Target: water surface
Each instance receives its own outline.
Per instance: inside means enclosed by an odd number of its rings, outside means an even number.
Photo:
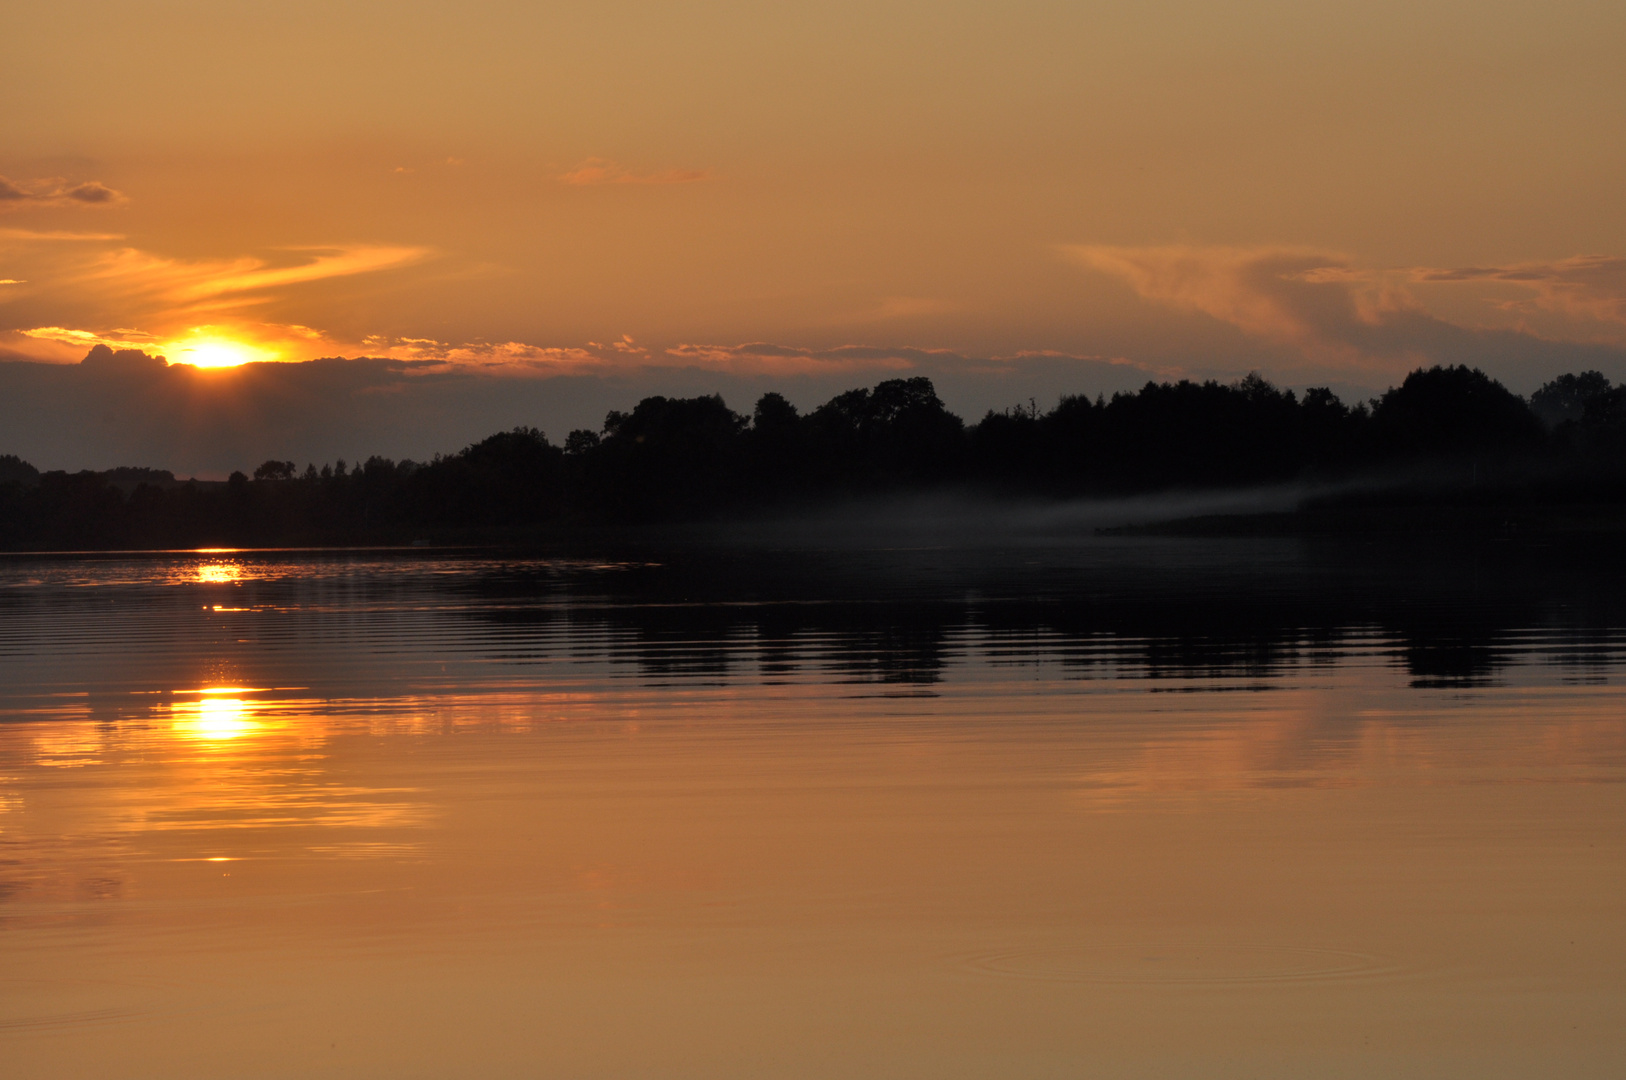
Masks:
[[[1626,608],[1612,558],[1492,547],[1466,552],[1121,539],[975,550],[640,553],[608,560],[423,553],[231,553],[9,558],[0,563],[0,1055],[7,1077],[901,1077],[1618,1076],[1626,1065]]]

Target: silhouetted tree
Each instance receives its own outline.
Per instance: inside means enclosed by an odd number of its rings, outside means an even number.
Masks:
[[[264,462],[254,470],[253,479],[257,481],[272,481],[291,480],[295,475],[297,467],[295,462],[271,459]]]
[[[1577,374],[1565,374],[1545,384],[1531,396],[1530,408],[1549,430],[1557,428],[1567,422],[1579,422],[1585,414],[1588,404],[1608,394],[1612,388],[1609,380],[1596,370]]]
[[[570,456],[578,456],[586,454],[597,448],[600,442],[600,437],[598,433],[585,429],[577,429],[570,432],[565,441],[564,452]]]
[[[1466,457],[1522,449],[1536,444],[1542,436],[1541,424],[1522,399],[1480,371],[1459,365],[1447,367],[1438,366],[1412,372],[1400,386],[1385,393],[1373,411],[1373,430],[1379,452],[1390,457],[1429,455]]]
[[[38,481],[40,473],[34,466],[13,454],[0,455],[0,485],[13,484],[32,485]]]
[[[749,429],[743,433],[742,446],[744,460],[742,474],[743,496],[766,504],[780,503],[805,495],[809,481],[808,436],[807,425],[794,406],[779,393],[770,392],[763,395],[756,404]]]
[[[946,410],[929,378],[915,377],[883,381],[872,390],[858,388],[839,395],[809,415],[807,419],[816,476],[826,485],[859,490],[938,482],[957,476],[964,462],[964,422]]]
[[[532,427],[522,427],[493,435],[448,458],[441,458],[425,468],[413,471],[409,480],[410,519],[426,524],[512,526],[550,520],[560,512],[563,502],[563,452],[549,443],[542,431]]]
[[[728,409],[720,395],[683,399],[656,396],[643,399],[629,414],[613,410],[606,417],[601,443],[587,457],[582,493],[585,504],[612,520],[662,520],[703,515],[728,504],[738,478],[736,451],[740,435],[749,421]]]

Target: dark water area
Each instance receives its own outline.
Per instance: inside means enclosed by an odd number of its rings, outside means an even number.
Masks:
[[[7,557],[0,561],[0,1056],[21,1076],[1299,1076],[1615,1076],[1626,1055],[1626,572],[1605,544],[1104,537],[959,545],[697,544],[676,536],[591,556],[481,551],[234,551]]]
[[[590,663],[611,677],[799,678],[930,685],[978,645],[1085,674],[1092,668],[1147,679],[1273,676],[1377,646],[1417,685],[1471,685],[1538,658],[1573,679],[1601,675],[1620,660],[1616,639],[1626,620],[1626,569],[1612,549],[1486,543],[1463,549],[1417,543],[1347,544],[1292,540],[1103,539],[996,547],[805,550],[625,549],[614,560],[420,551],[155,553],[9,558],[2,565],[0,650],[57,637],[76,647],[111,645],[100,669],[116,696],[136,674],[122,664],[195,662],[194,650],[214,648],[216,664],[237,653],[255,682],[326,674],[340,690],[367,678],[402,679],[424,664]],[[75,667],[64,674],[79,686],[86,673]]]

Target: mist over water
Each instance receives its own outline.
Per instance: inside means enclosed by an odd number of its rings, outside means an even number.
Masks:
[[[735,519],[688,530],[695,536],[717,544],[750,546],[871,548],[889,543],[911,543],[917,546],[946,547],[1087,538],[1098,530],[1152,524],[1208,515],[1284,512],[1296,509],[1308,500],[1354,489],[1352,485],[1310,484],[1278,484],[1234,489],[1165,492],[1124,497],[1002,499],[976,492],[942,492],[833,503],[809,511]]]
[[[1626,592],[1612,552],[1493,541],[1472,546],[1057,536],[1038,520],[1018,538],[976,528],[974,509],[931,510],[935,543],[859,545],[862,530],[788,533],[722,548],[677,537],[587,558],[472,552],[219,552],[0,560],[0,1054],[17,1076],[831,1076],[1189,1075],[1614,1076],[1625,1057],[1626,732],[1617,685],[1626,674]],[[944,519],[970,522],[949,544]]]

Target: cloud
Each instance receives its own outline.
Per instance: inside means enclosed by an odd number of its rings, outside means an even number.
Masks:
[[[600,370],[613,361],[616,349],[590,342],[583,346],[540,346],[516,341],[452,344],[431,339],[374,335],[363,339],[361,345],[368,355],[427,365],[421,370],[477,370],[496,375],[570,374]]]
[[[814,348],[767,342],[735,344],[682,343],[663,348],[649,348],[626,335],[607,343],[589,341],[577,346],[543,346],[520,342],[452,344],[427,339],[372,337],[363,340],[368,355],[439,365],[436,370],[479,370],[495,375],[538,377],[569,374],[639,378],[652,372],[686,369],[740,378],[883,376],[901,371],[1003,378],[1016,371],[1042,368],[1057,372],[1129,368],[1139,375],[1180,376],[1177,370],[1152,368],[1126,359],[1046,350],[1025,350],[1005,355],[979,356],[949,349],[851,344]]]
[[[392,245],[357,245],[278,251],[262,257],[177,259],[106,241],[123,237],[73,233],[39,233],[22,230],[0,230],[0,249],[12,249],[11,265],[27,272],[28,314],[19,313],[10,328],[23,329],[36,319],[34,336],[44,336],[55,325],[93,334],[95,341],[117,348],[136,341],[169,339],[207,324],[224,337],[273,345],[281,338],[294,345],[311,334],[248,319],[249,311],[281,299],[289,289],[312,283],[391,270],[424,261],[434,254],[429,248]],[[311,355],[301,347],[293,357]]]
[[[121,241],[125,239],[124,234],[108,233],[89,233],[55,230],[36,230],[9,228],[0,228],[0,241],[10,241],[14,243],[89,242],[100,242]]]
[[[1362,310],[1352,285],[1348,259],[1336,254],[1295,247],[1248,248],[1179,246],[1121,247],[1079,245],[1066,248],[1066,254],[1078,263],[1126,281],[1141,297],[1183,310],[1199,312],[1233,325],[1248,334],[1303,347],[1346,346],[1379,318],[1378,311]]]
[[[595,157],[587,159],[573,169],[558,176],[560,182],[571,186],[632,185],[660,185],[694,183],[710,177],[710,170],[693,170],[671,169],[640,173],[609,160]]]
[[[1515,263],[1503,266],[1456,268],[1452,269],[1416,267],[1408,271],[1412,280],[1421,283],[1450,283],[1491,282],[1522,287],[1535,293],[1534,297],[1498,301],[1497,306],[1503,310],[1518,311],[1535,309],[1558,312],[1609,322],[1626,324],[1626,258],[1602,255],[1584,255],[1556,261]]]
[[[0,175],[0,208],[30,206],[109,206],[128,201],[123,194],[98,181],[88,181],[72,184],[60,178],[41,179],[25,182],[16,182]]]
[[[78,275],[78,287],[101,287],[128,296],[148,296],[156,300],[193,310],[220,306],[212,302],[226,297],[232,306],[250,302],[244,294],[261,293],[287,286],[402,267],[430,257],[430,248],[374,245],[320,249],[295,249],[281,262],[255,257],[203,260],[181,260],[155,255],[128,247],[101,254]]]
[[[916,367],[924,361],[965,361],[963,356],[948,350],[932,350],[907,347],[893,348],[858,345],[847,345],[818,349],[755,342],[737,345],[679,344],[663,351],[673,361],[707,368],[734,371],[785,374],[902,370]]]
[[[1589,310],[1609,310],[1609,292],[1621,271],[1612,260],[1570,260],[1564,263],[1450,271],[1406,269],[1370,270],[1356,267],[1350,258],[1339,253],[1292,246],[1229,247],[1176,245],[1148,247],[1073,245],[1062,250],[1071,260],[1124,281],[1142,298],[1179,310],[1207,315],[1262,341],[1290,347],[1315,364],[1389,372],[1429,363],[1467,363],[1524,375],[1604,365],[1617,370],[1626,365],[1626,353],[1620,347],[1541,337],[1520,328],[1462,326],[1431,314],[1404,286],[1421,281],[1511,281],[1537,288],[1538,295]]]
[[[907,371],[930,376],[949,407],[967,418],[1031,398],[1051,402],[1058,394],[1126,389],[1145,381],[1145,371],[1063,354],[978,358],[946,350],[853,345],[822,349],[763,343],[646,349],[634,340],[552,348],[512,342],[453,345],[427,339],[375,339],[374,345],[402,355],[251,364],[223,370],[147,363],[83,364],[88,337],[36,343],[74,352],[72,363],[3,362],[0,371],[0,453],[17,453],[43,468],[102,468],[132,463],[222,478],[233,469],[248,471],[267,458],[304,461],[364,460],[371,454],[422,459],[521,424],[539,426],[557,441],[575,427],[598,428],[608,410],[625,410],[647,395],[690,396],[717,393],[742,412],[769,389],[784,393],[806,410],[841,392]],[[14,335],[0,330],[0,359],[23,360],[8,349]],[[94,342],[154,354],[155,348]]]
[[[96,181],[91,181],[69,188],[62,192],[62,198],[90,205],[102,205],[118,201],[124,198],[121,193]]]
[[[572,346],[548,346],[517,342],[455,344],[425,339],[372,336],[362,341],[369,355],[439,364],[447,368],[483,369],[490,373],[520,376],[621,373],[650,369],[688,367],[739,374],[781,373],[786,374],[869,370],[884,371],[910,367],[927,357],[961,360],[958,354],[927,350],[848,346],[817,350],[765,343],[735,345],[681,344],[653,351],[626,334],[607,342],[591,341]]]
[[[118,338],[107,337],[94,332],[60,327],[48,326],[19,331],[23,335],[30,338],[80,347],[94,347],[99,345],[123,347],[134,343]]]
[[[811,348],[763,342],[730,345],[685,343],[651,350],[624,334],[619,340],[604,342],[589,341],[577,346],[544,346],[518,342],[454,344],[425,339],[372,336],[361,342],[370,355],[457,367],[482,368],[496,374],[529,375],[626,372],[686,367],[739,375],[815,375],[871,371],[880,373],[930,366],[995,365],[1040,356],[1037,352],[1016,354],[1011,357],[977,358],[946,349],[857,345]],[[1049,352],[1046,358],[1101,359]]]
[[[430,259],[437,253],[425,246],[349,244],[271,250],[262,254],[219,258],[176,258],[129,246],[121,234],[0,228],[0,251],[12,285],[0,286],[8,356],[65,364],[78,361],[65,350],[103,344],[113,349],[154,347],[176,361],[220,364],[244,360],[296,360],[348,351],[354,340],[338,340],[286,318],[274,321],[253,314],[296,300],[288,294],[302,287],[407,267]]]

